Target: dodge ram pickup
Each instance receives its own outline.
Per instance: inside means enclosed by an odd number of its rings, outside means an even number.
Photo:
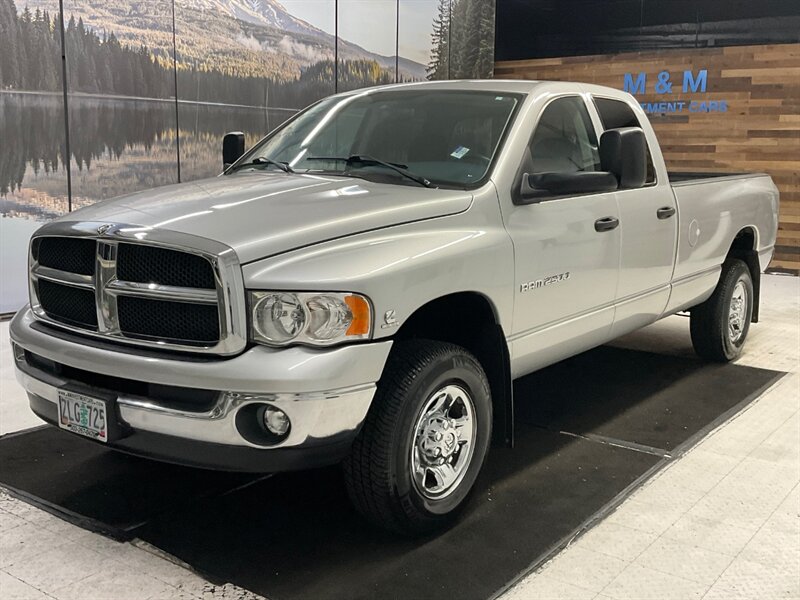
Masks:
[[[375,525],[411,535],[448,525],[465,502],[492,444],[513,443],[512,380],[674,314],[689,311],[692,344],[700,356],[717,362],[736,359],[758,314],[760,274],[771,258],[777,231],[778,191],[768,175],[668,173],[654,131],[633,96],[608,88],[574,83],[494,80],[412,83],[349,92],[321,100],[282,124],[246,152],[242,133],[227,134],[222,145],[224,171],[218,177],[145,191],[92,205],[44,225],[32,237],[29,254],[30,304],[16,314],[10,327],[17,378],[28,392],[31,409],[48,423],[111,448],[154,459],[212,469],[268,472],[342,463],[347,490],[355,506]]]

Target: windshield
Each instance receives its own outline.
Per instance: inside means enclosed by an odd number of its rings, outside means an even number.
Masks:
[[[264,140],[241,159],[241,165],[252,169],[267,168],[270,163],[282,163],[297,172],[346,175],[399,184],[417,185],[421,182],[444,187],[470,187],[484,178],[519,99],[518,95],[479,91],[419,90],[385,90],[328,98],[309,108]]]

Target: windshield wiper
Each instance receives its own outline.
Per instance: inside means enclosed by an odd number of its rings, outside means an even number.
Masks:
[[[305,160],[310,161],[337,161],[344,162],[347,166],[351,166],[357,163],[379,165],[392,170],[409,179],[425,187],[431,187],[432,185],[430,181],[424,177],[413,173],[408,170],[407,166],[396,163],[386,162],[368,155],[352,155],[348,157],[306,157]]]
[[[286,173],[295,173],[294,169],[286,163],[277,161],[264,157],[255,157],[252,161],[236,165],[227,172],[232,172],[241,168],[262,165],[270,165],[275,166]]]

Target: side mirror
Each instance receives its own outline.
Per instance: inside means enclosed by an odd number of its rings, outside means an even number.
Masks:
[[[226,169],[243,155],[245,151],[245,137],[243,132],[229,132],[223,138],[222,150],[223,160],[223,167]]]
[[[532,174],[524,174],[519,196],[523,203],[534,203],[551,196],[564,196],[591,193],[609,192],[618,189],[618,183],[616,177],[610,172],[601,172],[578,171],[574,172],[552,172]]]
[[[604,132],[601,137],[599,150],[602,170],[612,172],[619,180],[619,189],[633,189],[642,187],[646,181],[647,171],[647,144],[643,130],[636,127],[611,129]]]

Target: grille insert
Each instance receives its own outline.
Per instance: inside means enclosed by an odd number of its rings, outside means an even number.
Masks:
[[[117,299],[120,328],[125,335],[132,337],[139,337],[180,341],[186,343],[208,344],[218,341],[220,332],[217,305],[206,305],[155,300],[130,296],[121,296]]]
[[[204,289],[215,289],[216,285],[212,264],[201,256],[159,247],[120,243],[118,248],[117,263],[117,279],[125,281]]]
[[[148,231],[146,242],[131,237],[129,225],[100,226],[93,222],[69,223],[56,222],[44,226],[30,245],[30,274],[31,306],[36,317],[49,324],[108,341],[163,350],[229,355],[242,351],[246,346],[246,319],[241,266],[230,248],[218,242],[182,233],[156,230]],[[96,226],[97,235],[86,236]]]
[[[50,318],[66,324],[97,330],[97,317],[95,300],[93,291],[60,284],[45,280],[41,280],[37,283],[39,300],[43,309]]]
[[[57,237],[44,237],[36,239],[33,246],[33,257],[43,266],[68,272],[86,275],[93,275],[95,268],[96,241],[92,239]]]

